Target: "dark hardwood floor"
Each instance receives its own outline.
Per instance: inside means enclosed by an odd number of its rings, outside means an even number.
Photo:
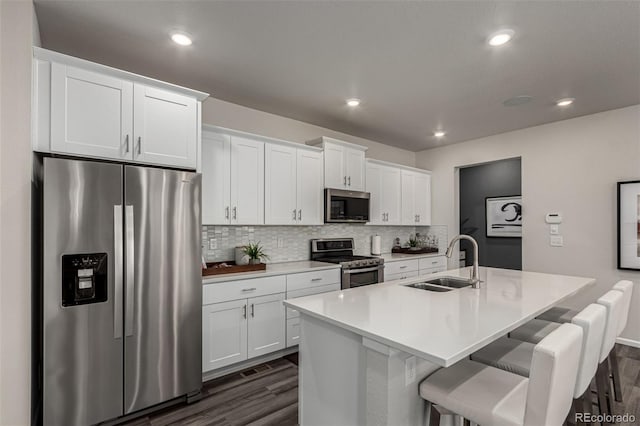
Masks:
[[[126,423],[127,426],[135,426],[150,425],[154,426],[175,425],[188,426],[221,425],[227,426],[248,425],[262,426],[273,425],[284,426],[297,425],[298,417],[298,379],[297,354],[266,363],[250,369],[206,382],[203,387],[202,400],[196,403],[178,405]],[[619,365],[622,378],[622,386],[624,397],[624,403],[615,403],[615,414],[629,413],[635,415],[636,424],[640,424],[640,349],[618,345]]]

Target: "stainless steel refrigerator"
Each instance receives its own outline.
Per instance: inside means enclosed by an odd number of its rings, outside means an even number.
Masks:
[[[44,157],[42,174],[42,285],[41,290],[42,352],[41,359],[43,423],[47,425],[89,425],[123,416],[175,398],[197,395],[201,387],[201,334],[202,320],[200,175],[195,173],[92,161],[83,161]]]

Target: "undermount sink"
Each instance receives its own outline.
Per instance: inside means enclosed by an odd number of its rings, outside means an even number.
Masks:
[[[441,287],[441,286],[424,283],[416,283],[412,284],[409,284],[405,286],[418,289],[435,292],[447,292],[452,290],[452,288]]]
[[[438,277],[424,282],[409,284],[405,286],[409,287],[424,290],[436,292],[445,292],[450,291],[454,289],[467,287],[473,284],[473,280],[454,277]]]
[[[453,277],[448,277],[440,277],[425,281],[428,284],[434,284],[440,286],[455,288],[461,288],[473,285],[473,280],[468,279]]]

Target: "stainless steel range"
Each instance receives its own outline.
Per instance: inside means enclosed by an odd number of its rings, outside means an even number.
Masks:
[[[384,280],[384,262],[383,258],[368,256],[353,255],[354,241],[351,237],[341,239],[311,239],[311,260],[340,264],[342,268],[342,273],[341,288],[345,289],[379,283]]]

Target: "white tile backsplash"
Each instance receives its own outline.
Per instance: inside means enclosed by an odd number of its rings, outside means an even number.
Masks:
[[[447,228],[443,225],[437,225],[426,227],[394,226],[377,226],[342,224],[328,224],[319,226],[202,226],[202,243],[203,255],[208,262],[228,261],[234,259],[234,247],[239,246],[252,242],[260,242],[269,256],[268,262],[279,262],[305,260],[309,259],[310,251],[310,240],[316,238],[354,238],[356,254],[365,255],[370,255],[371,238],[374,235],[380,235],[382,243],[382,252],[390,253],[395,238],[399,237],[402,244],[406,243],[410,235],[418,232],[423,235],[430,234],[437,238],[440,253],[444,253],[448,242]]]

